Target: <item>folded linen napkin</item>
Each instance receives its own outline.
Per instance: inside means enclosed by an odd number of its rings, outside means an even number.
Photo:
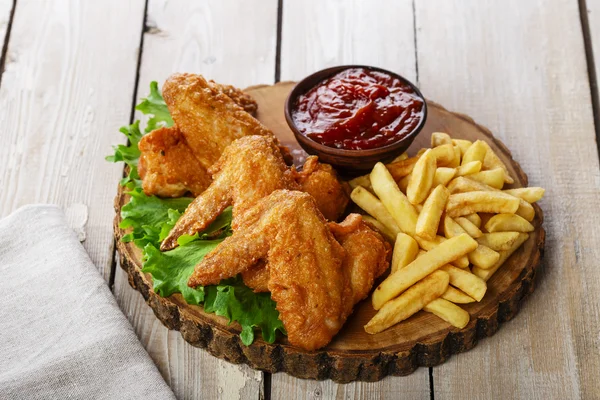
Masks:
[[[24,206],[0,221],[0,399],[170,399],[174,396],[136,336],[130,324],[120,310],[106,283],[91,261],[72,230],[68,227],[63,213],[58,207],[45,205]]]

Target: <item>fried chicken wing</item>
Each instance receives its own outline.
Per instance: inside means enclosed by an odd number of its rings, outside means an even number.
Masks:
[[[173,74],[166,81],[163,87],[163,96],[175,123],[179,128],[202,167],[207,169],[217,161],[227,146],[237,139],[248,135],[261,135],[275,138],[273,133],[248,113],[230,97],[224,93],[200,75],[192,74]]]
[[[281,154],[273,138],[258,136],[249,136],[238,140],[226,148],[221,158],[210,169],[213,179],[212,184],[192,202],[165,240],[161,243],[161,250],[165,251],[177,247],[177,238],[184,234],[192,235],[205,229],[228,205],[233,205],[233,219],[232,228],[236,228],[238,216],[261,199],[277,189],[297,189],[299,185],[293,180],[291,171],[285,164]]]
[[[300,184],[301,190],[312,195],[317,202],[318,207],[327,220],[337,221],[343,214],[349,202],[350,187],[346,182],[342,182],[338,179],[337,174],[331,165],[317,162],[319,157],[311,156],[307,158],[301,172],[297,172],[293,167],[294,179]]]
[[[325,346],[339,330],[345,321],[345,300],[353,296],[342,266],[345,252],[330,231],[312,196],[298,191],[278,190],[259,201],[256,206],[241,215],[233,235],[226,239],[197,265],[188,283],[192,287],[217,283],[223,279],[248,270],[261,259],[267,259],[269,271],[268,287],[288,335],[290,343],[311,350]]]
[[[164,127],[155,130],[143,137],[138,144],[141,154],[138,169],[142,182],[144,192],[149,195],[157,195],[163,197],[179,197],[190,191],[195,197],[203,192],[210,184],[211,180],[209,175],[202,168],[198,168],[199,163],[177,127]]]

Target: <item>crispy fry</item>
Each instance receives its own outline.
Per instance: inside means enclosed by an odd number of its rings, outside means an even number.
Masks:
[[[409,174],[398,181],[398,186],[401,191],[405,194],[408,186],[408,181],[409,183],[412,174]]]
[[[419,247],[416,241],[410,236],[403,233],[399,233],[396,238],[393,252],[393,256],[391,266],[391,273],[393,273],[402,268],[403,268],[415,260],[419,252]]]
[[[469,178],[486,184],[496,189],[502,189],[505,182],[504,177],[506,172],[501,168],[497,168],[490,170],[482,171],[469,175]]]
[[[519,232],[495,232],[493,233],[484,233],[480,238],[476,239],[480,245],[483,245],[488,247],[495,251],[504,251],[510,249],[515,241],[519,238]]]
[[[442,298],[439,298],[426,305],[423,309],[428,312],[432,313],[443,319],[443,320],[460,329],[464,328],[469,323],[470,317],[469,313],[453,303]]]
[[[417,242],[421,248],[427,251],[431,251],[440,244],[447,240],[447,239],[441,236],[436,236],[434,239],[430,240],[425,239],[418,236],[414,236],[414,238]],[[456,259],[456,260],[451,263],[460,268],[468,268],[469,262],[466,255]]]
[[[528,221],[532,221],[535,217],[535,210],[531,204],[522,199],[518,199],[520,200],[519,207],[516,212],[515,214],[519,216],[520,216]]]
[[[489,233],[498,232],[520,232],[524,233],[528,232],[532,232],[534,228],[527,220],[515,214],[498,214],[494,216],[486,223],[485,228]]]
[[[399,180],[405,176],[410,174],[414,167],[420,156],[417,156],[408,158],[404,160],[399,161],[390,163],[386,165],[387,168],[395,180]]]
[[[411,204],[419,204],[425,200],[431,189],[436,168],[436,160],[431,148],[423,154],[416,163],[411,175],[406,192],[407,192],[406,196]]]
[[[459,147],[455,146],[453,146],[454,155],[453,159],[449,162],[448,162],[446,166],[449,167],[453,168],[457,168],[460,166],[461,160],[461,152]]]
[[[453,219],[450,217],[446,215],[444,218],[444,223],[443,228],[444,234],[446,238],[451,238],[467,232]]]
[[[435,156],[437,166],[447,166],[453,161],[455,157],[454,146],[451,144],[444,144],[430,149],[434,158]]]
[[[477,228],[480,228],[482,223],[481,217],[476,213],[474,213],[472,214],[466,215],[465,218],[472,222]]]
[[[452,143],[456,146],[461,150],[461,155],[464,156],[464,155],[468,149],[472,144],[472,142],[468,140],[462,139],[452,139]]]
[[[446,209],[447,214],[451,217],[457,217],[479,212],[496,213],[515,213],[519,206],[519,199],[513,196],[508,195],[499,191],[495,192],[483,191],[473,191],[464,193],[450,194]]]
[[[377,287],[372,296],[373,306],[376,310],[380,309],[386,302],[398,295],[423,278],[439,268],[473,251],[477,246],[477,242],[465,234],[463,234],[445,241],[423,255],[417,258],[407,266],[390,275]]]
[[[519,233],[518,239],[514,242],[508,250],[500,251],[500,257],[496,264],[489,269],[482,269],[474,266],[472,272],[484,281],[488,281],[492,276],[504,263],[524,242],[528,239],[529,235],[525,233]]]
[[[460,290],[450,285],[441,297],[446,300],[459,304],[466,304],[470,303],[475,302],[475,300]]]
[[[418,217],[417,212],[407,198],[399,189],[393,178],[385,166],[381,163],[377,163],[374,167],[370,176],[373,189],[385,207],[392,216],[402,231],[411,235],[415,234],[416,223]]]
[[[509,172],[506,166],[502,161],[495,153],[491,148],[487,142],[483,141],[482,143],[486,148],[486,154],[483,163],[483,168],[486,170],[491,170],[497,168],[501,168],[505,171],[504,179],[505,183],[511,184],[515,182],[514,181]]]
[[[399,227],[397,231],[393,231],[376,219],[369,215],[363,215],[362,217],[363,221],[378,231],[390,242],[394,242],[397,235],[400,232]]]
[[[396,162],[405,160],[409,158],[409,157],[407,153],[408,152],[404,152],[398,156],[391,161],[392,162]]]
[[[487,290],[487,286],[485,282],[477,276],[470,272],[450,265],[445,265],[440,269],[450,274],[450,283],[474,299],[479,302],[484,296]]]
[[[545,193],[545,189],[538,187],[527,187],[523,188],[509,189],[503,191],[506,193],[522,199],[523,200],[529,203],[533,203],[541,200]]]
[[[475,266],[484,269],[489,269],[498,261],[500,257],[499,253],[495,251],[484,245],[479,244],[479,246],[472,252],[468,254],[468,258],[470,262]]]
[[[482,163],[479,161],[474,161],[467,163],[463,163],[460,167],[456,168],[456,176],[462,176],[475,174],[480,172],[482,167]]]
[[[409,317],[419,311],[426,305],[443,294],[448,287],[449,277],[447,273],[440,271],[435,271],[423,279],[407,290],[401,295],[395,299],[390,301],[379,307],[379,311],[364,327],[366,332],[372,334],[378,333]]]
[[[432,187],[435,187],[439,185],[443,185],[446,186],[454,177],[456,173],[456,168],[438,167],[435,173],[433,182]]]
[[[368,173],[367,175],[363,175],[350,180],[348,183],[352,189],[354,189],[359,186],[361,186],[366,189],[371,189],[370,175]]]
[[[451,144],[452,140],[450,136],[446,133],[438,132],[433,132],[431,136],[431,147],[436,147],[445,144]]]
[[[431,239],[435,238],[438,228],[441,216],[449,196],[448,190],[442,185],[438,185],[431,193],[425,202],[417,220],[416,229],[416,235],[426,239]]]
[[[463,217],[457,217],[459,218],[455,218],[455,220],[471,237],[476,238],[481,237],[483,233],[482,233],[480,229],[469,220]]]
[[[370,192],[361,186],[359,186],[353,190],[351,194],[351,199],[362,209],[375,218],[381,223],[388,228],[389,231],[393,233],[401,231],[394,219],[389,213],[381,201]]]
[[[461,165],[465,165],[471,162],[478,161],[483,163],[487,149],[483,141],[477,140],[470,146],[464,154]]]

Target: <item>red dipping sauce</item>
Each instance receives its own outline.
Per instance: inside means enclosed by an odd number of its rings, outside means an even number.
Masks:
[[[292,112],[293,121],[299,131],[305,136],[328,147],[350,150],[363,150],[384,147],[401,139],[412,132],[424,118],[424,102],[420,95],[407,83],[395,77],[383,72],[362,68],[350,68],[340,72],[318,84],[305,94],[299,96]]]

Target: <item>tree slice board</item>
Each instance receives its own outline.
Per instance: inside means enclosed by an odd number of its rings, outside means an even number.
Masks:
[[[482,338],[493,335],[502,323],[511,319],[518,313],[522,302],[534,289],[534,278],[543,252],[545,233],[542,227],[543,215],[541,209],[534,204],[536,216],[533,222],[536,229],[522,247],[513,254],[488,282],[488,290],[481,302],[463,305],[472,317],[466,328],[457,329],[432,314],[421,311],[410,318],[385,331],[375,335],[367,334],[362,327],[375,313],[369,298],[358,304],[341,331],[327,347],[312,352],[308,352],[290,345],[284,336],[272,344],[264,342],[259,336],[251,346],[244,346],[239,338],[240,328],[236,323],[228,324],[225,318],[203,312],[203,307],[189,305],[177,294],[164,299],[153,292],[151,276],[141,272],[141,251],[131,243],[124,243],[120,240],[124,232],[118,228],[121,207],[129,200],[120,187],[115,202],[116,217],[114,223],[114,230],[122,267],[127,271],[130,284],[141,293],[156,315],[168,328],[179,330],[186,341],[195,346],[205,348],[213,355],[233,363],[245,363],[254,368],[270,372],[284,372],[300,378],[331,379],[337,382],[364,381],[377,381],[388,375],[408,375],[420,366],[429,367],[442,363],[451,355],[471,349]],[[454,137],[472,140],[485,139],[504,162],[515,180],[513,187],[527,186],[527,177],[517,162],[513,160],[509,150],[485,128],[477,124],[469,117],[448,111],[433,102],[428,102],[429,111],[426,125],[409,150],[411,156],[419,148],[429,146],[431,133],[437,131],[447,132]],[[302,164],[306,156],[295,140],[284,119],[283,107],[285,99],[294,84],[287,82],[269,86],[257,86],[246,89],[259,103],[258,118],[276,134],[283,144],[290,147],[296,164]]]

